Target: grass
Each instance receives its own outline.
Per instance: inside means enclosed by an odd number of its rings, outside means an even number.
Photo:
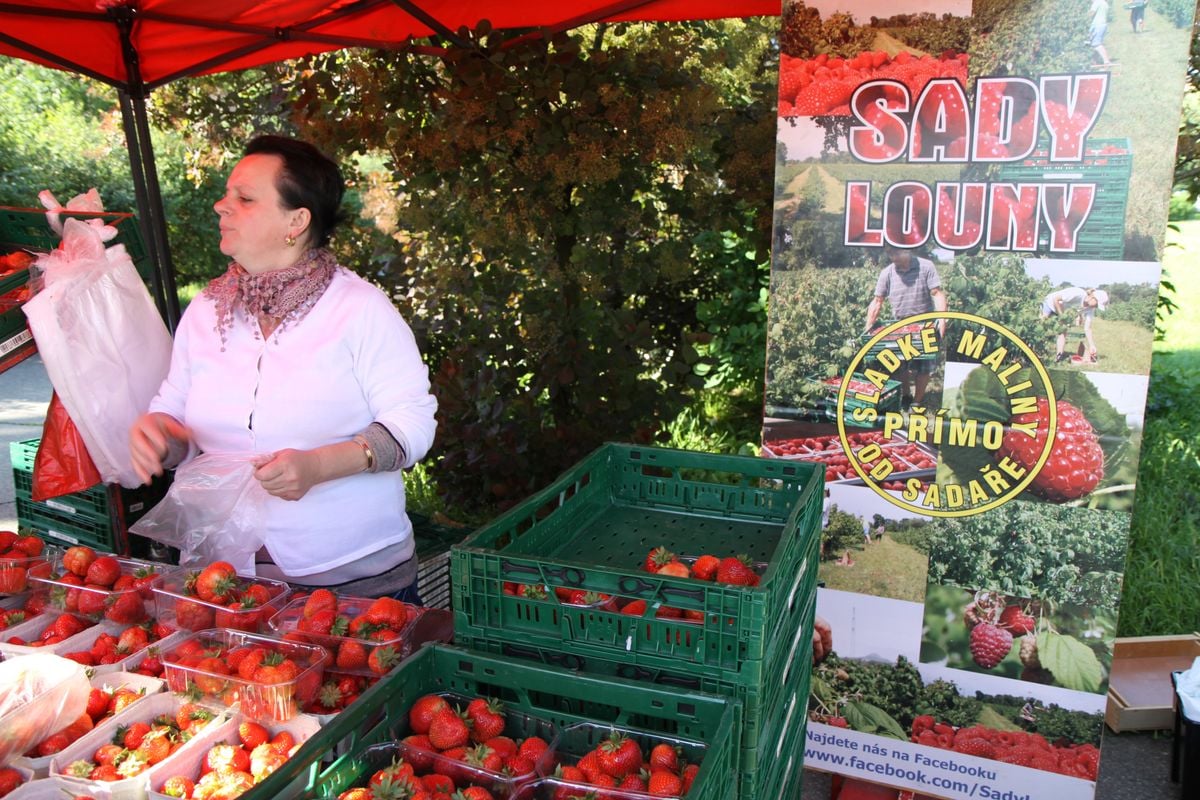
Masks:
[[[1191,31],[1187,28],[1177,28],[1151,6],[1147,9],[1145,34],[1133,34],[1127,12],[1116,3],[1104,43],[1110,57],[1119,63],[1111,71],[1110,91],[1105,106],[1091,138],[1130,138],[1133,155],[1133,167],[1127,200],[1126,231],[1133,247],[1126,256],[1147,261],[1156,258],[1150,242],[1160,238],[1163,220],[1167,217],[1168,187],[1174,167],[1175,144]],[[1164,76],[1172,77],[1164,83]]]
[[[1168,241],[1179,244],[1165,250],[1164,268],[1176,288],[1175,300],[1181,304],[1181,311],[1165,320],[1165,339],[1155,345],[1143,447],[1118,630],[1120,636],[1163,635],[1185,633],[1200,629],[1200,406],[1195,400],[1200,387],[1200,275],[1191,265],[1200,253],[1200,221],[1179,223],[1180,231],[1168,233]]]
[[[882,540],[876,540],[851,551],[853,566],[839,566],[833,561],[822,562],[819,569],[819,578],[828,588],[915,602],[923,602],[928,568],[928,558],[911,547],[897,542],[886,534]]]

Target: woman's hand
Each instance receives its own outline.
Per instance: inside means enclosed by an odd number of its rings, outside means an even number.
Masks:
[[[284,449],[265,457],[264,461],[258,463],[253,475],[268,493],[285,500],[299,500],[316,484],[323,481],[321,458],[316,451],[305,451],[290,449]]]
[[[162,475],[164,467],[173,454],[190,443],[191,437],[189,430],[176,419],[164,413],[156,412],[143,415],[136,420],[130,430],[130,447],[133,469],[143,484],[149,483],[153,476]]]

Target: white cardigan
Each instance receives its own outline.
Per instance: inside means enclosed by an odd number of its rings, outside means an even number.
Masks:
[[[223,345],[216,331],[215,303],[202,293],[190,303],[176,331],[170,371],[149,409],[171,415],[189,427],[200,452],[264,455],[287,448],[305,450],[348,440],[375,421],[384,424],[405,450],[405,468],[419,461],[433,444],[436,400],[430,393],[429,377],[410,329],[384,292],[348,270],[338,268],[327,290],[303,318],[278,330],[266,341],[256,337],[258,322],[236,313]],[[271,557],[285,575],[299,577],[321,573],[367,557],[387,547],[392,564],[380,564],[377,569],[352,569],[358,575],[374,575],[412,555],[412,526],[405,513],[403,473],[399,471],[361,474],[317,484],[299,502],[268,497],[263,539]]]

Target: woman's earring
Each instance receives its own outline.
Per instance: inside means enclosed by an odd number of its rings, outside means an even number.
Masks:
[[[284,242],[286,246],[290,247],[295,246],[297,240],[295,236],[290,234],[285,237]]]

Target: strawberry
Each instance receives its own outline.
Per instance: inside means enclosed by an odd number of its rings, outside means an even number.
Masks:
[[[120,564],[113,556],[99,556],[88,566],[84,577],[86,582],[104,587],[111,587],[120,575]]]
[[[79,545],[68,548],[62,555],[62,564],[65,569],[82,578],[86,576],[89,567],[97,559],[97,553],[91,547]]]
[[[168,778],[159,790],[160,793],[170,797],[179,798],[189,798],[193,797],[195,786],[194,782],[190,779],[184,776],[177,775]]]
[[[685,578],[690,577],[690,571],[686,565],[681,562],[676,560],[668,563],[659,568],[657,574],[673,577],[678,577]]]
[[[673,771],[656,770],[651,772],[647,787],[648,793],[654,796],[665,797],[677,797],[683,793],[683,783],[681,777]]]
[[[505,727],[504,706],[500,700],[493,698],[475,698],[468,704],[466,714],[472,725],[471,736],[473,741],[481,743],[498,736],[503,732]]]
[[[239,724],[238,733],[239,739],[243,747],[251,751],[259,745],[266,743],[271,738],[267,729],[260,724],[252,721],[245,721]]]
[[[149,635],[145,628],[137,625],[132,625],[121,632],[117,642],[116,649],[123,654],[129,654],[134,653],[148,646],[149,642]]]
[[[625,604],[620,610],[620,614],[639,617],[645,614],[647,608],[647,604],[645,600],[638,599]]]
[[[237,746],[223,743],[211,746],[204,758],[203,766],[206,771],[227,770],[248,771],[250,767],[250,753]]]
[[[371,604],[364,614],[370,622],[390,628],[397,629],[403,628],[409,619],[406,604],[391,597],[380,597]]]
[[[1035,495],[1053,502],[1064,502],[1082,497],[1094,490],[1104,476],[1104,454],[1095,431],[1081,410],[1066,401],[1056,402],[1057,422],[1055,435],[1048,458],[1028,488]],[[1025,469],[1034,468],[1047,440],[1049,408],[1047,398],[1038,397],[1037,411],[1014,415],[998,449],[998,456],[1009,458]],[[1035,435],[1028,434],[1028,426],[1034,426]],[[1017,424],[1027,426],[1024,430],[1012,426]]]
[[[650,550],[644,561],[643,567],[644,571],[651,573],[655,573],[663,566],[676,559],[675,554],[669,551],[664,547],[660,546]]]
[[[428,734],[431,744],[440,751],[463,746],[470,741],[470,731],[466,722],[460,714],[448,706],[431,718]]]
[[[985,669],[991,669],[1000,663],[1007,655],[1011,649],[1014,638],[1010,632],[985,621],[971,629],[969,649],[976,664]]]
[[[204,601],[225,604],[231,601],[231,595],[237,587],[236,570],[230,563],[222,561],[217,561],[210,564],[200,571],[195,580],[195,595]]]
[[[670,744],[663,742],[654,745],[649,755],[649,766],[652,771],[656,769],[670,770],[676,772],[679,770],[679,754],[677,749]]]
[[[313,591],[305,601],[302,612],[302,617],[307,618],[314,616],[318,611],[327,610],[337,613],[337,597],[330,589],[318,588]]]
[[[643,762],[642,754],[638,745],[634,740],[615,730],[607,739],[600,744],[597,750],[598,763],[601,770],[605,773],[619,780],[632,772],[636,772],[642,768]]]
[[[339,643],[336,658],[337,668],[343,670],[359,670],[367,668],[368,660],[368,654],[364,645],[358,641],[348,639]]]
[[[715,579],[716,572],[720,564],[720,559],[712,555],[705,554],[697,558],[692,567],[691,572],[692,577],[700,580],[711,581]]]
[[[76,611],[82,615],[92,618],[97,618],[104,613],[106,605],[110,596],[106,588],[95,585],[87,585],[84,590],[80,590],[77,596]]]
[[[444,697],[434,694],[427,694],[417,699],[409,709],[409,720],[412,731],[417,734],[427,734],[434,718],[441,712],[450,708],[449,704]]]
[[[25,591],[27,587],[27,567],[10,562],[0,562],[0,595],[9,595],[18,594]]]
[[[761,578],[754,570],[748,556],[741,555],[734,557],[727,557],[722,559],[716,572],[716,581],[722,583],[745,586],[758,586]]]
[[[32,535],[20,536],[12,543],[12,549],[24,554],[27,557],[36,557],[42,554],[44,548],[44,544],[43,540],[36,536]]]
[[[388,672],[400,662],[401,658],[399,652],[391,645],[378,646],[371,650],[367,660],[368,668],[376,674],[382,675]]]

